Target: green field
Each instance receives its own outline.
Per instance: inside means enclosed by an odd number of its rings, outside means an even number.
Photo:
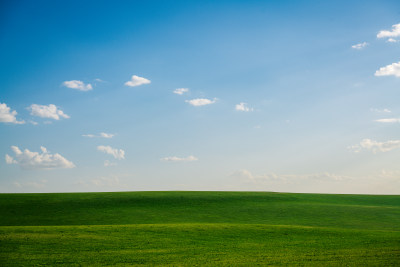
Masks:
[[[365,266],[400,266],[400,196],[343,195],[239,192],[122,192],[118,193],[12,194],[0,194],[0,266],[79,265],[163,265],[180,266],[207,265],[211,266],[292,265]]]

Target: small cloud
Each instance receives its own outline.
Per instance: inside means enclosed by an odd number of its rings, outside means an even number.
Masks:
[[[69,168],[74,168],[75,166],[74,164],[66,159],[58,153],[54,154],[50,154],[45,147],[41,146],[41,152],[43,153],[37,152],[32,152],[27,149],[22,151],[16,146],[11,146],[11,148],[15,154],[15,159],[7,154],[6,155],[6,164],[17,164],[23,169],[31,170],[32,169],[46,169]]]
[[[363,149],[372,151],[373,153],[380,152],[387,152],[397,148],[400,148],[400,140],[391,140],[384,142],[380,142],[374,141],[370,139],[363,139],[359,144],[348,147],[349,150],[355,153],[360,153]]]
[[[253,111],[253,108],[249,108],[247,105],[247,103],[241,102],[241,103],[236,105],[235,108],[235,110],[239,111],[248,112]]]
[[[389,31],[385,30],[380,31],[377,35],[377,38],[391,38],[400,36],[400,24],[394,24],[396,25],[392,25],[392,30]]]
[[[105,81],[101,79],[97,78],[95,79],[94,80],[94,81],[99,82],[100,82],[104,83]]]
[[[45,187],[47,182],[46,180],[42,180],[39,182],[27,182],[23,183],[19,182],[14,182],[13,185],[19,188],[32,188],[39,189]]]
[[[392,38],[390,38],[386,41],[390,43],[396,43],[400,41]]]
[[[26,122],[24,121],[17,121],[16,116],[18,113],[14,110],[15,111],[11,111],[10,107],[6,106],[8,105],[4,103],[0,103],[0,122],[7,123],[19,124],[23,124]]]
[[[381,119],[375,120],[376,122],[385,123],[393,123],[400,122],[400,118],[388,118],[384,119]]]
[[[145,78],[134,75],[133,74],[130,81],[125,82],[125,86],[133,87],[138,86],[145,84],[150,84],[151,82],[151,81]]]
[[[400,77],[400,62],[396,63],[392,63],[391,65],[384,66],[386,67],[381,67],[380,69],[375,72],[375,76],[393,76]]]
[[[96,179],[92,179],[91,182],[94,185],[100,187],[111,187],[120,186],[120,181],[118,177],[116,176],[113,176],[109,177],[100,177]]]
[[[65,87],[75,89],[81,91],[89,91],[93,89],[92,85],[90,84],[85,84],[84,82],[77,80],[72,80],[70,81],[64,81],[63,84]]]
[[[189,89],[187,88],[180,88],[176,89],[172,92],[179,95],[183,95],[185,93],[189,92]]]
[[[193,156],[183,157],[184,158],[180,157],[173,156],[171,157],[165,157],[160,159],[161,161],[174,162],[185,162],[198,161],[198,158],[197,158]]]
[[[59,120],[61,117],[66,119],[71,118],[61,110],[57,108],[54,104],[51,104],[47,106],[45,105],[41,105],[33,104],[27,109],[31,111],[31,115],[40,117],[45,118],[50,118],[55,120]]]
[[[115,149],[109,146],[102,146],[102,145],[97,147],[97,150],[112,155],[114,158],[119,159],[125,159],[125,151],[121,149]]]
[[[91,134],[87,134],[81,135],[84,137],[93,138],[97,137],[104,138],[111,138],[115,136],[116,135],[112,134],[102,132],[98,135]]]
[[[107,167],[115,166],[118,164],[115,162],[110,162],[109,160],[105,160],[104,162],[104,166]]]
[[[101,137],[106,138],[111,138],[115,135],[113,134],[111,134],[102,132],[100,134]]]
[[[38,123],[34,121],[30,120],[29,123],[33,125],[38,125]]]
[[[214,98],[213,100],[201,98],[197,98],[199,99],[186,100],[185,102],[186,102],[193,106],[202,106],[216,103],[216,100],[218,99]]]
[[[245,169],[243,169],[234,172],[229,176],[233,178],[240,179],[245,182],[255,184],[263,184],[284,183],[288,184],[295,183],[303,183],[307,181],[315,182],[318,181],[337,181],[348,180],[352,177],[343,176],[325,172],[323,173],[301,174],[278,174],[272,173],[264,174],[258,175],[260,174],[254,174],[249,171]]]
[[[367,42],[362,42],[364,43],[360,43],[355,45],[350,46],[354,49],[359,50],[360,50],[366,47],[368,44]]]
[[[382,113],[390,113],[392,112],[388,109],[386,108],[382,109],[373,108],[369,109],[373,112]]]

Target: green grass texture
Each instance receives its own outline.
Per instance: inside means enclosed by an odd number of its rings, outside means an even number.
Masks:
[[[400,196],[309,194],[258,192],[117,192],[107,193],[4,194],[0,194],[0,266],[122,266],[137,265],[160,266],[276,266],[285,265],[308,266],[400,266]]]

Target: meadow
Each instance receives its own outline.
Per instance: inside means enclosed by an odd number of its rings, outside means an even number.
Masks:
[[[400,266],[400,196],[303,194],[260,192],[120,192],[116,193],[63,193],[41,194],[0,194],[0,266],[18,266],[65,265],[69,266],[106,265],[124,266],[128,265],[213,266],[289,265],[348,266]]]

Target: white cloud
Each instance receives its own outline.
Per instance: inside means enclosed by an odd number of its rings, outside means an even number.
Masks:
[[[400,24],[394,24],[396,25],[392,25],[392,30],[390,31],[384,30],[380,31],[377,35],[377,38],[389,38],[396,37],[400,36]]]
[[[392,38],[390,38],[386,41],[390,43],[396,43],[400,41]]]
[[[186,100],[185,102],[186,102],[193,106],[202,106],[216,103],[216,100],[218,99],[214,98],[213,100],[201,98],[197,98],[199,99]]]
[[[4,103],[0,103],[0,122],[6,123],[23,124],[26,122],[22,121],[17,121],[16,117],[17,113],[14,109],[14,111],[11,111],[10,107],[6,106],[8,105]]]
[[[382,109],[373,108],[369,109],[374,112],[383,113],[390,113],[392,112],[388,109],[386,108]]]
[[[22,151],[16,146],[11,146],[11,148],[15,154],[15,159],[7,154],[6,155],[6,164],[17,164],[23,169],[45,169],[68,168],[74,168],[75,166],[74,164],[66,159],[58,153],[54,154],[50,154],[45,147],[42,146],[41,149],[42,153],[38,152],[32,152],[27,149]]]
[[[389,76],[394,75],[392,76],[400,77],[400,62],[396,63],[392,63],[391,65],[384,66],[386,67],[381,67],[380,69],[375,72],[375,76]]]
[[[391,140],[384,142],[379,142],[369,139],[363,139],[359,144],[348,147],[349,150],[353,152],[358,153],[362,151],[363,149],[372,151],[374,153],[381,151],[379,152],[387,152],[397,148],[400,148],[400,140]]]
[[[193,156],[191,156],[180,158],[182,157],[171,156],[173,157],[167,157],[161,158],[161,161],[178,162],[185,162],[196,161],[199,159]]]
[[[91,138],[97,137],[95,135],[91,134],[85,134],[81,136]]]
[[[176,89],[172,92],[179,95],[183,95],[184,93],[189,92],[189,89],[187,88],[180,88]]]
[[[47,180],[43,180],[39,182],[26,182],[24,183],[20,182],[16,182],[12,183],[15,184],[13,185],[19,188],[25,188],[25,187],[29,188],[33,188],[38,189],[42,188],[46,186]]]
[[[133,74],[130,81],[125,82],[125,85],[128,86],[132,87],[139,86],[145,84],[150,84],[151,82],[151,81],[145,78],[134,75]]]
[[[104,166],[106,167],[115,166],[118,164],[114,162],[112,162],[108,161],[110,160],[106,160],[104,162]]]
[[[115,135],[113,134],[111,134],[102,132],[100,134],[101,137],[106,138],[111,138]]]
[[[119,178],[116,176],[111,176],[109,177],[100,177],[96,179],[92,179],[91,182],[94,185],[100,187],[113,187],[122,185],[120,183],[120,182]]]
[[[400,118],[388,118],[384,119],[381,119],[375,120],[376,122],[385,123],[393,123],[400,122]]]
[[[7,154],[5,156],[5,160],[7,164],[15,164],[18,162],[12,158],[12,157]]]
[[[274,183],[278,182],[279,183],[284,183],[288,184],[293,183],[300,183],[306,181],[337,181],[350,180],[351,178],[347,176],[338,175],[330,173],[325,172],[321,173],[305,174],[300,175],[298,174],[277,174],[273,173],[257,175],[253,175],[249,170],[243,169],[237,171],[230,175],[231,177],[238,178],[251,183],[257,184]]]
[[[70,80],[72,81],[67,81],[63,82],[63,85],[66,87],[74,89],[81,91],[89,91],[93,89],[93,88],[91,84],[85,84],[84,82],[77,80]]]
[[[369,44],[366,42],[364,42],[362,43],[357,44],[355,45],[350,46],[354,49],[360,50],[367,46]]]
[[[44,105],[41,105],[33,104],[27,108],[31,110],[31,115],[40,117],[45,118],[49,118],[57,120],[59,120],[61,117],[66,119],[71,118],[61,110],[57,108],[54,104],[49,104],[48,106]]]
[[[97,137],[106,138],[111,138],[115,136],[116,135],[112,134],[102,132],[98,135],[91,134],[87,134],[81,135],[84,137],[93,138]]]
[[[241,103],[236,105],[235,108],[237,111],[241,111],[248,112],[253,111],[253,108],[249,108],[247,105],[247,103],[241,102]]]
[[[125,151],[121,149],[115,149],[109,146],[102,146],[102,145],[97,147],[97,150],[112,155],[114,158],[119,159],[124,159],[125,157]]]

